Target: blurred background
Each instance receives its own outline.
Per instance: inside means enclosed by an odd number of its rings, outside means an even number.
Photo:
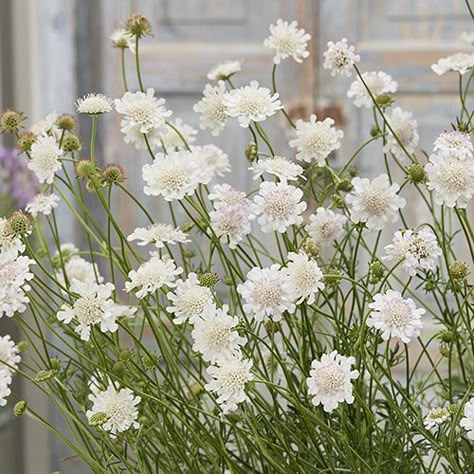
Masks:
[[[456,75],[435,76],[429,68],[438,58],[468,48],[457,40],[461,32],[473,30],[464,0],[258,0],[0,0],[0,109],[12,107],[25,112],[30,125],[52,111],[74,113],[75,98],[90,92],[101,92],[111,97],[122,96],[119,51],[111,47],[110,35],[130,13],[141,12],[150,19],[154,36],[143,41],[141,60],[145,86],[154,88],[174,112],[174,116],[198,129],[198,118],[192,110],[207,81],[206,74],[215,63],[228,59],[243,59],[243,70],[234,80],[238,86],[255,79],[269,87],[271,83],[272,53],[261,45],[270,24],[279,18],[297,21],[312,37],[309,58],[300,66],[289,60],[278,68],[278,90],[289,114],[294,118],[307,118],[313,112],[320,118],[331,115],[345,132],[343,146],[333,159],[342,163],[369,135],[372,111],[355,108],[345,95],[352,79],[332,78],[322,67],[322,53],[327,42],[345,37],[357,47],[363,71],[382,70],[392,75],[399,85],[397,103],[414,114],[419,124],[421,146],[430,151],[432,140],[453,121],[458,109]],[[63,461],[69,455],[61,444],[46,434],[40,427],[26,419],[13,420],[10,405],[0,412],[0,470],[2,474],[63,472],[68,473],[88,472],[74,459]],[[149,207],[158,205],[142,194],[141,168],[147,157],[122,141],[118,115],[112,113],[100,120],[98,161],[103,164],[114,162],[123,165],[129,178],[128,185]],[[10,149],[15,145],[2,135],[0,141],[0,202],[2,214],[12,207],[22,206],[37,186]],[[241,188],[251,189],[251,179],[246,171],[245,148],[251,137],[233,121],[217,139],[206,133],[199,133],[198,144],[215,143],[229,155],[233,171],[228,181]],[[264,125],[280,154],[290,156],[287,143],[291,135],[281,114]],[[379,148],[369,147],[357,164],[362,174],[372,175],[382,172],[383,166]],[[55,415],[42,397],[16,380],[17,390],[42,413],[51,418]],[[127,202],[118,200],[116,210],[127,233],[140,224]],[[75,240],[75,229],[71,217],[64,212],[60,216],[64,241]],[[130,89],[137,88],[132,55],[128,55],[127,71]],[[84,144],[88,143],[90,127],[87,117],[79,123]],[[12,331],[11,323],[3,318],[0,322],[1,334]],[[86,157],[89,150],[85,144],[82,153]],[[417,209],[410,209],[416,219]]]

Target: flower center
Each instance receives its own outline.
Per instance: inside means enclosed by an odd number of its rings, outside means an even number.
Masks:
[[[133,119],[133,121],[143,124],[148,122],[152,122],[153,120],[155,109],[153,104],[146,100],[140,100],[130,104],[128,112],[129,117]]]
[[[468,182],[469,178],[466,173],[462,166],[457,166],[457,162],[451,161],[444,166],[440,174],[440,176],[444,185],[449,191],[462,193],[466,189]]]
[[[327,395],[333,395],[340,392],[344,389],[345,378],[343,373],[340,368],[337,364],[333,364],[327,366],[320,369],[317,375],[317,381],[320,388],[323,393]]]
[[[223,385],[228,389],[238,391],[245,389],[245,382],[246,380],[244,371],[241,369],[235,369],[228,372],[225,376],[225,380],[223,381]]]
[[[87,325],[91,325],[99,323],[103,319],[104,313],[103,302],[97,299],[95,295],[93,296],[88,296],[82,297],[77,300],[74,305],[74,313],[78,321],[83,324]]]
[[[377,216],[383,215],[386,210],[387,206],[387,202],[386,198],[384,194],[377,191],[369,191],[371,190],[365,192],[362,198],[365,209],[367,211],[371,214]]]
[[[275,218],[287,218],[290,214],[293,209],[293,204],[286,192],[271,192],[267,198],[264,207],[266,214]]]
[[[209,339],[209,344],[215,351],[225,346],[231,333],[231,329],[224,325],[217,325],[210,330]]]
[[[403,328],[407,323],[411,321],[411,313],[409,309],[403,301],[392,301],[387,304],[387,310],[385,311],[387,323],[391,326],[395,328]]]
[[[246,116],[253,117],[265,114],[266,108],[266,102],[264,98],[256,94],[250,94],[242,97],[240,101],[240,110],[242,115]]]
[[[209,298],[208,293],[205,288],[196,287],[187,291],[183,298],[183,304],[186,314],[198,315],[202,313],[204,309],[205,305]]]
[[[188,183],[189,177],[188,173],[186,172],[184,168],[174,168],[170,169],[163,169],[160,175],[160,184],[163,189],[168,192],[178,192]]]
[[[278,305],[281,301],[281,290],[280,286],[277,282],[269,280],[271,281],[261,282],[255,287],[255,291],[254,298],[256,303],[262,306],[269,307],[273,307]]]

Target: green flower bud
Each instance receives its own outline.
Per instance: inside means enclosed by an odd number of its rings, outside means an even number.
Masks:
[[[101,178],[103,183],[108,184],[114,184],[121,183],[125,181],[126,177],[124,169],[120,166],[116,164],[109,164],[102,169],[101,174]]]
[[[353,186],[352,185],[351,180],[347,179],[343,179],[337,183],[336,188],[337,190],[344,191],[349,191],[351,190]]]
[[[188,394],[188,399],[190,399],[198,397],[205,391],[203,386],[202,385],[202,384],[197,383],[194,383],[190,384],[190,390]]]
[[[375,101],[378,106],[383,109],[390,107],[395,102],[392,96],[391,96],[387,94],[382,94],[378,96],[377,96]]]
[[[451,343],[455,338],[455,334],[454,332],[449,330],[445,330],[440,333],[440,337],[443,342],[447,344]]]
[[[180,227],[181,230],[186,233],[190,232],[193,228],[194,227],[194,223],[192,222],[187,222],[189,223],[182,224]]]
[[[17,141],[17,147],[20,151],[21,152],[28,152],[31,150],[31,146],[35,143],[36,139],[36,137],[33,133],[29,132],[26,132],[19,136],[19,137]]]
[[[279,331],[279,327],[278,323],[275,322],[270,319],[266,321],[264,325],[266,330],[268,333],[269,334],[274,334],[278,332]]]
[[[18,237],[26,236],[31,232],[32,226],[32,219],[31,215],[25,212],[18,210],[20,211],[15,211],[9,216],[8,221],[8,227],[11,233],[12,234]]]
[[[17,348],[20,353],[26,352],[26,351],[30,346],[30,345],[29,341],[23,340],[17,344]]]
[[[320,248],[315,244],[313,240],[309,239],[307,239],[304,245],[304,249],[307,255],[312,258],[315,259],[319,257],[320,252]]]
[[[184,258],[190,259],[194,258],[196,254],[195,253],[192,249],[186,248],[183,250],[183,254]]]
[[[449,357],[450,352],[450,348],[444,343],[441,343],[440,346],[439,351],[440,349],[440,354],[444,357]]]
[[[52,369],[50,370],[42,370],[38,372],[35,378],[35,381],[40,383],[48,380],[52,378],[56,375],[56,371]]]
[[[256,143],[252,142],[250,142],[247,146],[245,152],[246,157],[249,162],[254,162],[257,157],[258,153],[258,148]]]
[[[151,26],[149,20],[143,15],[138,13],[132,15],[126,20],[125,25],[126,30],[132,35],[138,38],[145,36],[150,35],[151,31]]]
[[[147,424],[148,420],[148,417],[142,415],[142,416],[139,417],[137,421],[138,421],[138,423],[142,426],[146,424]]]
[[[14,414],[14,416],[19,417],[23,415],[26,411],[28,406],[26,401],[22,400],[16,403],[13,410]]]
[[[370,264],[369,271],[370,278],[369,279],[370,283],[373,284],[379,283],[383,278],[385,273],[385,268],[381,262],[377,260]]]
[[[101,426],[107,422],[109,420],[110,416],[103,412],[97,412],[92,415],[89,419],[89,425],[95,427]]]
[[[452,279],[453,280],[457,282],[462,282],[466,280],[470,273],[468,267],[467,263],[460,261],[455,261],[450,265],[449,269],[449,273]]]
[[[380,135],[382,133],[377,125],[373,125],[370,130],[370,136],[372,137],[376,137]]]
[[[63,138],[61,146],[64,152],[68,153],[79,152],[82,148],[81,142],[79,137],[73,134],[69,134]]]
[[[59,368],[61,361],[57,358],[54,357],[50,359],[50,363],[51,369],[56,370],[56,372]]]
[[[324,275],[324,281],[326,285],[331,286],[337,286],[340,282],[342,278],[342,273],[337,269],[333,268],[328,270],[328,273]]]
[[[119,355],[119,359],[123,362],[127,362],[129,360],[133,357],[133,352],[132,350],[127,348],[127,349],[122,350]]]
[[[123,362],[119,361],[115,362],[112,368],[112,371],[117,377],[122,378],[125,372],[125,366]]]
[[[334,207],[339,208],[339,209],[344,208],[345,202],[344,204],[344,199],[340,196],[336,194],[335,194],[331,196],[331,201],[334,206]]]
[[[409,181],[415,184],[423,183],[426,179],[426,175],[424,167],[421,164],[417,163],[413,163],[406,168],[407,177]]]
[[[222,280],[224,284],[228,286],[233,286],[234,284],[234,280],[229,276],[227,276]]]
[[[15,133],[19,131],[19,129],[23,127],[23,122],[25,119],[24,114],[15,110],[10,109],[3,112],[0,116],[0,133],[6,132],[11,133]]]
[[[159,364],[160,358],[159,354],[151,353],[150,354],[146,354],[142,357],[142,361],[143,365],[146,369],[150,369],[155,367]]]
[[[454,403],[450,405],[449,404],[448,411],[452,416],[456,416],[460,410],[460,408],[461,408],[459,404]]]
[[[68,114],[61,114],[57,119],[56,123],[59,129],[62,130],[70,132],[76,129],[76,123],[75,119],[72,115]]]
[[[212,272],[207,272],[209,273],[198,274],[198,279],[200,286],[211,288],[212,288],[216,285],[219,280],[219,278],[217,274]]]
[[[349,176],[352,177],[352,178],[357,176],[359,171],[358,168],[354,166],[355,167],[350,167],[348,171]]]

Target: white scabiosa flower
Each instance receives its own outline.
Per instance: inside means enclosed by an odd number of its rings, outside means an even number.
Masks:
[[[248,127],[251,121],[260,122],[273,115],[283,107],[279,99],[279,93],[272,94],[269,88],[260,87],[258,81],[251,81],[250,85],[229,91],[224,95],[223,102],[226,109],[226,114],[231,117],[237,117],[241,127]]]
[[[474,440],[474,397],[464,404],[464,415],[460,422],[460,426],[464,428],[467,432],[467,437],[472,440]]]
[[[77,324],[74,331],[79,334],[82,340],[88,341],[90,337],[90,333],[92,326],[99,325],[101,332],[114,332],[118,329],[117,318],[121,316],[130,316],[134,314],[135,309],[115,303],[111,297],[114,289],[114,285],[110,283],[102,284],[90,283],[83,283],[76,280],[71,284],[71,290],[79,295],[72,305],[64,304],[57,313],[57,317],[59,321],[69,324],[74,320]]]
[[[248,272],[245,282],[237,286],[237,290],[241,294],[244,301],[243,307],[245,312],[251,313],[257,321],[261,321],[269,317],[275,321],[281,320],[284,312],[287,311],[291,314],[295,309],[295,296],[292,292],[291,284],[285,272],[281,270],[279,265],[275,264],[267,268],[261,268],[255,267]]]
[[[141,134],[146,134],[152,130],[160,127],[165,124],[165,120],[172,115],[172,112],[167,110],[164,106],[166,100],[162,99],[158,99],[154,96],[155,92],[153,88],[148,88],[146,93],[139,91],[133,93],[128,91],[121,98],[115,100],[115,107],[118,113],[124,115],[122,122],[122,132],[126,133],[127,129],[136,128]]]
[[[447,57],[439,59],[437,63],[432,65],[431,68],[436,74],[441,76],[450,71],[458,72],[459,74],[463,75],[474,66],[474,54],[470,53],[457,53]]]
[[[204,360],[213,364],[230,360],[235,357],[240,358],[241,354],[240,347],[246,342],[245,338],[241,337],[235,329],[239,322],[238,317],[229,316],[228,312],[229,308],[225,305],[221,308],[216,308],[213,303],[207,303],[201,315],[194,319],[194,328],[191,334],[194,342],[193,346],[193,350],[202,354]]]
[[[249,168],[254,174],[254,179],[258,179],[265,174],[269,174],[277,177],[281,181],[291,181],[296,180],[303,174],[303,168],[299,165],[290,161],[286,158],[281,156],[275,156],[272,158],[262,158],[253,163]]]
[[[470,134],[454,130],[456,131],[442,132],[437,138],[434,143],[434,152],[439,152],[440,154],[453,156],[461,160],[473,158],[474,149]]]
[[[413,117],[413,113],[402,110],[400,107],[395,107],[394,109],[386,113],[387,120],[398,139],[396,139],[391,130],[386,129],[388,134],[384,150],[385,153],[392,153],[399,159],[403,161],[407,159],[406,154],[400,144],[401,143],[406,151],[410,154],[414,152],[419,141],[419,137],[417,129],[417,122]]]
[[[40,183],[45,183],[50,184],[53,182],[55,173],[61,168],[61,163],[59,159],[63,154],[57,143],[55,138],[51,136],[42,135],[32,144],[30,155],[31,159],[28,162],[27,166],[37,177]]]
[[[0,337],[0,367],[7,370],[11,372],[17,368],[21,360],[18,349],[16,345],[9,335],[4,335],[6,336]]]
[[[241,62],[237,60],[226,60],[226,61],[219,63],[212,68],[207,75],[208,80],[224,80],[228,79],[233,75],[241,70]]]
[[[113,46],[117,48],[124,49],[130,49],[135,54],[135,38],[126,30],[122,28],[114,30],[110,37]]]
[[[31,288],[28,283],[35,276],[30,271],[30,267],[35,261],[25,256],[9,256],[1,255],[0,262],[0,317],[4,315],[11,317],[16,313],[23,313],[27,308],[28,298],[26,294]]]
[[[14,259],[17,255],[25,250],[25,246],[21,239],[12,232],[8,218],[0,217],[0,259],[7,259],[11,258]]]
[[[290,225],[300,225],[303,221],[301,214],[306,210],[307,204],[301,200],[304,192],[300,189],[283,182],[276,183],[272,182],[262,182],[260,186],[259,193],[254,199],[254,209],[256,214],[259,215],[258,222],[261,226],[263,232],[267,232],[277,231],[281,233],[285,232]]]
[[[347,218],[343,215],[326,208],[318,207],[315,214],[314,214],[309,217],[310,223],[305,227],[312,241],[319,247],[329,246],[343,234],[343,225],[347,222]]]
[[[314,303],[316,294],[324,288],[323,277],[322,271],[316,261],[310,258],[303,252],[296,253],[292,252],[288,253],[289,264],[281,271],[286,274],[288,278],[293,298],[297,300],[297,305],[307,299],[308,304]]]
[[[76,109],[78,113],[83,114],[96,115],[111,112],[112,108],[113,100],[104,95],[97,93],[91,93],[86,95],[81,98],[77,99],[76,104]]]
[[[309,122],[305,122],[301,119],[296,122],[296,138],[289,142],[289,146],[297,149],[296,159],[309,163],[316,161],[317,165],[321,167],[325,165],[325,159],[334,151],[340,148],[340,142],[344,135],[343,130],[337,130],[334,126],[334,120],[328,117],[322,121],[317,121],[317,116],[312,114]]]
[[[237,205],[248,208],[252,207],[251,206],[250,201],[247,199],[246,194],[226,183],[221,185],[215,185],[212,190],[212,191],[208,196],[209,200],[213,201],[213,205],[216,210],[222,207]]]
[[[224,151],[215,145],[209,144],[211,145],[199,146],[192,146],[192,155],[196,167],[199,171],[199,182],[207,185],[214,177],[218,176],[222,177],[226,173],[231,170],[229,159],[227,154],[223,152]]]
[[[176,286],[175,280],[178,275],[182,273],[183,269],[176,266],[175,262],[171,259],[162,259],[157,252],[152,252],[150,259],[142,264],[136,271],[132,270],[128,275],[129,280],[125,284],[125,290],[129,292],[134,289],[139,288],[136,294],[137,298],[142,299],[147,295],[155,292],[164,286],[171,288]]]
[[[342,40],[335,43],[331,41],[327,43],[327,49],[324,53],[324,59],[323,67],[329,70],[333,77],[337,74],[350,77],[352,73],[352,67],[355,63],[360,61],[360,56],[356,54],[354,46],[348,44],[347,39],[343,38]]]
[[[430,228],[424,227],[417,231],[407,230],[403,233],[399,231],[395,232],[392,244],[385,246],[386,255],[383,260],[402,262],[402,266],[411,276],[415,276],[418,270],[434,270],[437,264],[437,260],[442,254],[435,235]]]
[[[251,220],[255,217],[253,214],[249,214],[247,207],[238,205],[232,205],[228,206],[220,207],[217,210],[210,212],[211,227],[215,233],[222,241],[228,243],[230,249],[235,249],[240,241],[251,232]]]
[[[155,158],[152,164],[145,164],[142,169],[142,175],[146,185],[144,189],[145,194],[155,196],[161,195],[167,201],[179,200],[183,198],[187,195],[192,195],[199,184],[199,173],[203,170],[198,170],[194,161],[190,157],[190,153],[186,151],[180,151],[178,152],[172,152],[168,155],[158,153]]]
[[[167,152],[183,149],[185,148],[184,142],[178,133],[171,126],[165,125],[160,130],[160,139]],[[187,143],[189,144],[194,142],[198,131],[193,127],[183,122],[179,117],[174,120],[169,122],[172,126],[176,128]]]
[[[56,278],[62,285],[66,285],[64,274],[66,275],[69,285],[72,285],[75,281],[89,285],[96,283],[102,283],[104,280],[100,274],[97,265],[90,262],[78,255],[73,255],[68,258],[64,258],[64,271],[62,268],[56,272]],[[56,258],[59,264],[62,261],[58,258]]]
[[[127,144],[131,144],[138,150],[147,150],[148,148],[147,144],[144,138],[144,134],[140,132],[139,126],[129,127],[127,121],[122,121],[122,126],[121,130],[124,134],[124,142]],[[162,147],[161,136],[162,138],[163,127],[151,129],[147,134],[145,134],[149,145],[152,150],[155,150]]]
[[[211,392],[215,392],[218,396],[217,401],[220,405],[224,414],[232,412],[237,410],[237,405],[248,400],[248,396],[245,391],[246,384],[254,379],[251,369],[253,364],[250,360],[242,360],[238,358],[233,359],[223,362],[217,366],[212,366],[208,367],[207,372],[213,379],[210,383],[206,384],[205,389]]]
[[[390,75],[382,71],[375,72],[366,72],[362,73],[362,78],[365,83],[365,85],[359,77],[352,83],[347,93],[347,96],[352,99],[356,107],[360,107],[371,108],[373,105],[372,99],[367,90],[366,86],[368,87],[372,95],[376,98],[381,95],[395,93],[397,90],[398,84],[394,81]]]
[[[168,224],[156,223],[158,224],[153,224],[145,228],[141,227],[136,228],[127,238],[128,241],[133,241],[138,240],[138,245],[143,246],[150,244],[154,244],[158,248],[163,248],[167,244],[185,243],[189,242],[188,236],[178,228],[176,228]]]
[[[224,81],[219,81],[217,85],[213,86],[209,84],[206,85],[203,92],[203,98],[193,106],[193,110],[200,115],[200,129],[210,129],[212,136],[219,136],[226,124],[228,118],[223,100],[226,90]]]
[[[365,222],[369,230],[382,230],[386,224],[395,222],[398,218],[398,210],[404,207],[407,201],[398,195],[399,185],[395,183],[391,184],[387,175],[383,174],[372,180],[356,177],[352,181],[353,189],[351,193],[346,196],[346,201],[350,208],[351,219],[354,223]]]
[[[133,392],[127,388],[116,388],[110,381],[106,390],[101,390],[97,383],[93,381],[90,386],[91,392],[89,399],[92,403],[92,408],[85,413],[90,422],[94,415],[101,414],[105,416],[106,420],[100,427],[114,436],[118,433],[126,431],[131,428],[139,428],[138,417],[138,406],[141,400],[140,396],[135,396]]]
[[[428,429],[438,428],[440,426],[444,423],[449,420],[450,416],[448,409],[441,407],[435,407],[430,410],[427,414],[424,419],[424,426]]]
[[[352,365],[355,364],[355,358],[341,355],[335,350],[328,354],[323,354],[320,360],[313,360],[311,366],[310,375],[307,379],[308,393],[312,398],[312,402],[315,406],[322,405],[324,410],[329,413],[336,409],[339,404],[345,402],[352,405],[354,399],[352,385],[352,380],[357,379],[359,375],[358,370],[352,370]]]
[[[474,196],[474,159],[465,159],[461,160],[455,156],[439,154],[432,154],[429,159],[429,163],[425,166],[425,170],[428,177],[427,188],[433,191],[436,204],[444,204],[450,208],[455,207],[465,208],[468,201]]]
[[[207,304],[212,303],[213,299],[211,290],[207,287],[201,286],[195,273],[189,273],[187,279],[183,281],[181,280],[177,282],[175,291],[167,293],[167,297],[173,305],[167,306],[167,311],[175,315],[174,323],[181,324],[189,320],[193,321],[202,314]]]
[[[7,397],[11,394],[10,385],[12,381],[11,372],[5,368],[0,368],[0,406],[4,407],[7,403]]]
[[[57,126],[57,120],[59,116],[57,113],[54,112],[49,114],[45,117],[39,120],[33,124],[30,128],[30,132],[38,136],[45,135],[49,135],[54,137],[59,140],[61,132]]]
[[[271,24],[269,28],[271,35],[263,41],[265,47],[276,50],[273,60],[275,64],[280,64],[281,61],[291,56],[296,62],[301,63],[303,59],[307,58],[310,55],[306,48],[311,36],[302,29],[297,29],[297,21],[293,21],[290,23],[279,18],[275,24]]]
[[[58,207],[59,200],[60,200],[58,196],[54,194],[50,194],[40,193],[35,196],[26,206],[26,211],[30,213],[33,217],[37,217],[37,214],[50,215],[52,210]]]
[[[417,309],[413,300],[409,298],[405,300],[398,291],[389,290],[384,294],[379,293],[374,296],[374,302],[368,305],[372,310],[367,321],[367,326],[376,330],[382,330],[382,339],[386,341],[392,338],[398,338],[405,343],[409,343],[413,338],[417,338],[423,325],[421,317],[426,311],[422,308]]]

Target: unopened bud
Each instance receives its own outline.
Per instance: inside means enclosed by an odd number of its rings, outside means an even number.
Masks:
[[[16,403],[13,411],[15,416],[18,417],[22,416],[26,411],[27,409],[27,402],[23,400],[21,400]]]
[[[348,179],[343,179],[337,183],[336,188],[337,190],[344,191],[350,191],[352,188],[353,187],[351,181]]]
[[[52,378],[56,375],[56,371],[52,369],[48,370],[42,370],[38,372],[35,378],[35,381],[38,382],[43,382],[48,380]]]
[[[326,285],[331,286],[337,286],[341,280],[342,278],[342,273],[337,269],[333,268],[328,270],[328,273],[324,275],[324,281]]]
[[[256,143],[252,142],[250,142],[247,146],[245,152],[246,157],[249,162],[254,162],[258,154],[258,148]]]
[[[417,184],[424,182],[426,178],[426,174],[424,168],[421,164],[417,163],[413,163],[406,168],[407,176],[410,182]]]
[[[305,241],[304,248],[304,249],[307,255],[312,258],[317,259],[315,258],[319,257],[320,252],[320,248],[319,247],[313,240],[309,239]]]
[[[79,159],[75,164],[75,169],[77,176],[81,179],[85,179],[89,180],[97,176],[97,169],[95,165],[91,160],[87,159]]]
[[[159,364],[160,358],[160,356],[154,353],[148,353],[150,354],[146,354],[142,357],[142,361],[143,365],[146,369],[150,369],[155,367]]]
[[[110,416],[103,412],[97,412],[92,415],[89,419],[89,425],[94,427],[101,426],[109,420]]]
[[[208,273],[199,274],[198,277],[199,282],[200,286],[211,288],[215,286],[219,280],[219,278],[217,274],[212,272],[206,272]]]
[[[30,345],[29,341],[23,340],[19,342],[18,341],[17,348],[20,353],[26,352],[26,351],[30,346]]]
[[[125,372],[125,366],[123,362],[119,361],[115,362],[112,368],[112,372],[120,378],[122,378]]]
[[[72,115],[68,114],[61,114],[57,119],[56,123],[58,128],[61,130],[64,130],[69,132],[73,131],[76,127],[76,123],[75,119]]]
[[[378,106],[383,109],[390,107],[395,102],[393,97],[387,94],[382,94],[378,96],[377,96],[375,101]]]
[[[384,276],[385,270],[385,268],[381,262],[377,260],[371,263],[369,268],[370,282],[371,284],[375,284],[381,281]]]

